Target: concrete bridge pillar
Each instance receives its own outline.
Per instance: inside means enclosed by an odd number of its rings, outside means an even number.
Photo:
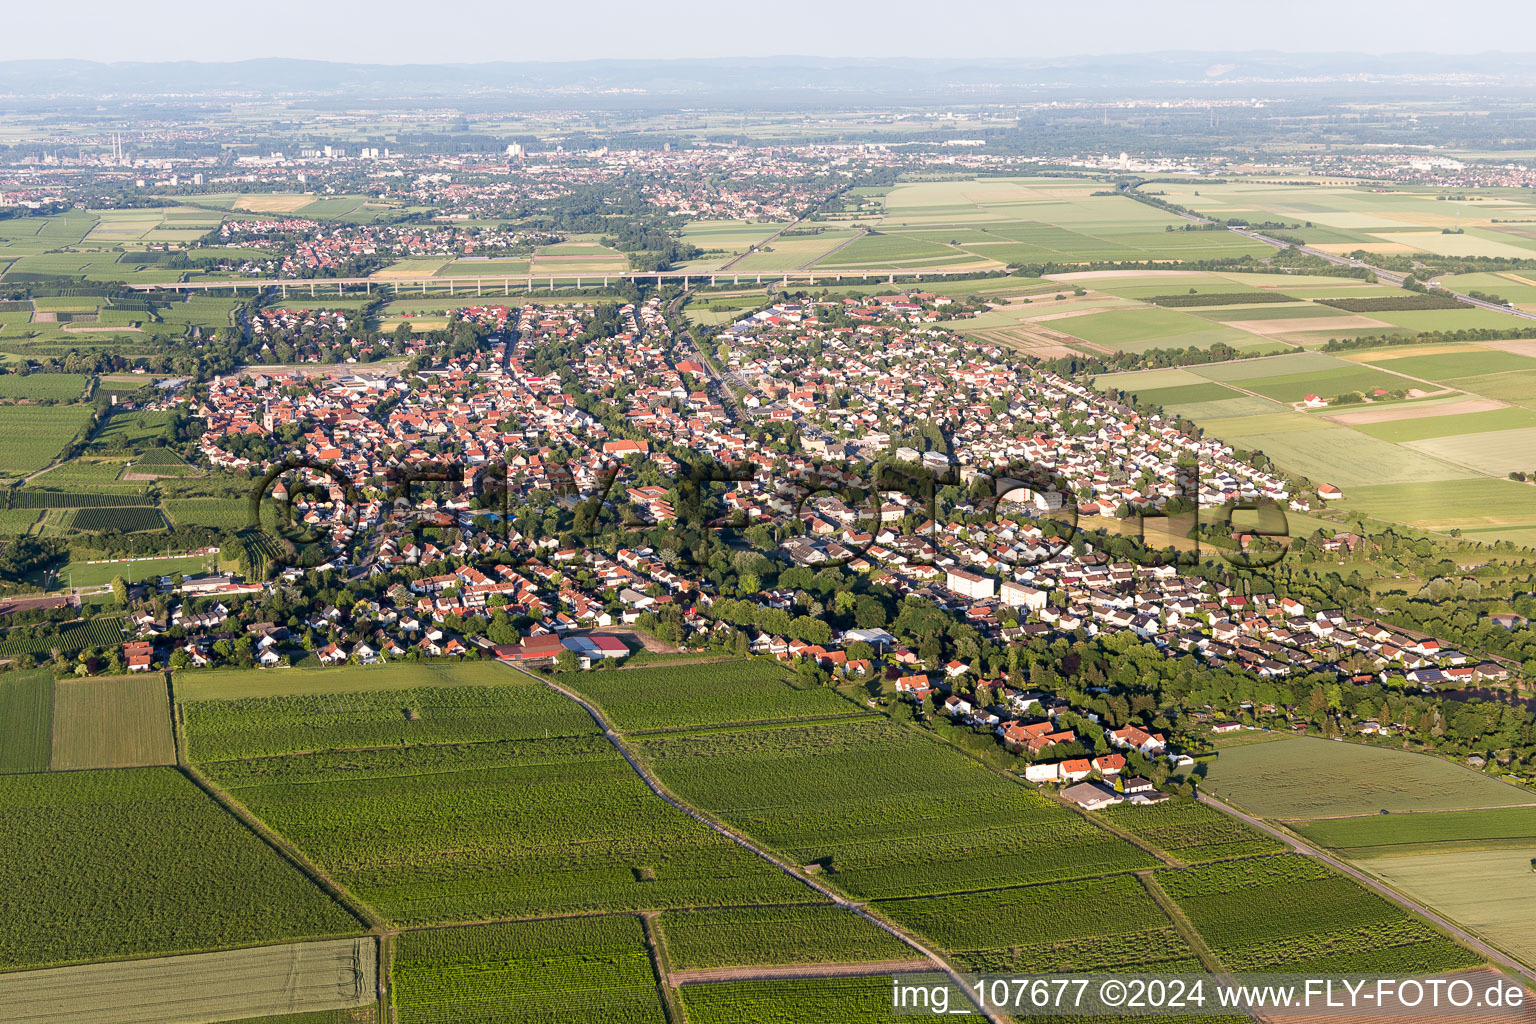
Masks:
[[[315,284],[313,280],[311,280],[310,289],[312,299],[316,293],[315,288]]]
[[[482,279],[476,278],[476,293],[477,297],[482,295],[483,288],[483,284]]]

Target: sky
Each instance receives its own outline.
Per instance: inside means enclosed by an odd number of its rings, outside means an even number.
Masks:
[[[619,58],[667,58],[799,55],[885,58],[909,56],[1027,58],[1184,50],[1218,53],[1248,51],[1466,54],[1536,50],[1536,5],[1529,0],[1478,0],[1462,18],[1443,3],[1418,0],[1286,0],[1280,4],[1206,0],[1091,0],[1081,3],[1028,0],[776,0],[766,3],[677,0],[509,0],[453,0],[443,3],[397,0],[265,0],[254,7],[210,0],[160,0],[148,5],[123,4],[120,0],[75,0],[64,9],[45,3],[13,3],[5,13],[6,35],[26,46],[7,48],[7,58],[77,58],[101,61],[220,60],[279,57],[385,64]]]

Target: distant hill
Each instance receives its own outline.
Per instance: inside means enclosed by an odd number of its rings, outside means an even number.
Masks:
[[[636,107],[688,98],[709,104],[757,102],[797,104],[857,100],[1007,100],[1056,96],[1198,95],[1229,96],[1445,95],[1446,90],[1488,92],[1536,90],[1536,54],[1432,55],[1293,54],[1255,52],[1226,54],[1176,53],[1051,59],[842,59],[794,56],[739,58],[391,65],[276,59],[229,62],[97,62],[70,60],[0,61],[0,96],[35,104],[96,98],[127,105],[153,98],[298,96],[316,99],[394,101],[413,98],[494,101],[503,106],[520,98],[582,106]]]

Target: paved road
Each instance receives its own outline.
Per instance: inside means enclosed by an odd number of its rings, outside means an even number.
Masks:
[[[854,902],[738,833],[673,796],[648,769],[634,757],[620,735],[614,731],[597,708],[576,693],[545,677],[540,676],[514,665],[513,669],[540,682],[571,700],[586,710],[608,739],[652,792],[666,803],[783,871],[840,907],[856,914],[904,943],[945,973],[962,992],[970,991],[958,972],[936,953],[904,931],[872,913],[862,904]],[[1003,1018],[982,1007],[983,1013],[992,1024],[1004,1024]]]
[[[1522,976],[1531,976],[1530,968],[1497,949],[1462,927],[1404,896],[1395,890],[1330,853],[1290,833],[1283,831],[1216,798],[1200,792],[1196,797],[1199,801],[1240,820],[1254,828],[1281,841],[1294,852],[1317,859],[1416,915],[1428,920],[1494,964]]]
[[[729,380],[718,372],[711,358],[707,358],[686,323],[681,310],[692,294],[692,291],[684,291],[669,306],[667,316],[674,321],[673,328],[675,334],[681,336],[692,349],[708,375],[714,380],[723,402],[736,422],[740,422],[749,418]]]

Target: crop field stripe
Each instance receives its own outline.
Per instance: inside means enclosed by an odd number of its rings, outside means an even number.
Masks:
[[[59,770],[131,767],[174,764],[176,757],[172,731],[168,687],[161,673],[145,673],[136,676],[70,680],[56,682],[52,729],[52,769]]]
[[[1150,897],[1168,917],[1185,941],[1196,954],[1205,968],[1213,973],[1221,973],[1222,966],[1199,932],[1183,911],[1157,881],[1155,872],[1143,871],[1136,876],[1142,883]]]
[[[0,862],[0,887],[9,897],[0,903],[0,970],[58,966],[131,957],[164,956],[361,934],[359,920],[174,768],[143,768],[0,776],[0,842],[9,852]],[[68,836],[68,857],[59,856],[59,835]]]
[[[292,844],[256,816],[242,803],[201,773],[196,767],[188,763],[179,765],[181,772],[231,816],[284,859],[313,882],[357,920],[377,933],[386,930],[386,925],[368,905],[354,896],[309,859]]]
[[[377,955],[373,937],[253,947],[220,952],[114,962],[0,974],[0,1024],[141,1024],[145,1021],[173,1019],[184,1024],[367,1006],[375,1000]]]
[[[49,669],[21,673],[13,672],[0,677],[0,773],[48,771],[52,752],[54,682]]]

